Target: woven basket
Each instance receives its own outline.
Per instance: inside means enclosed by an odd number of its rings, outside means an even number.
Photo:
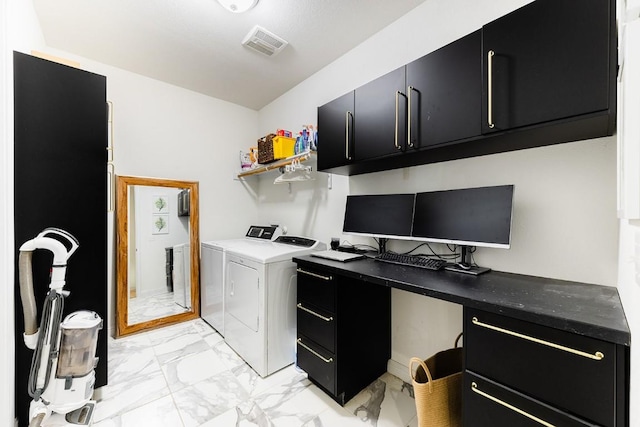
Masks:
[[[411,358],[409,368],[413,384],[419,427],[457,427],[462,425],[461,416],[462,377],[463,349],[457,346],[461,333],[456,340],[455,348],[442,351],[425,360],[415,357]],[[414,364],[419,365],[414,373],[413,368]]]
[[[277,136],[274,134],[269,134],[263,137],[262,137],[257,140],[258,148],[258,164],[264,164],[272,162],[276,160],[274,156],[273,138]]]

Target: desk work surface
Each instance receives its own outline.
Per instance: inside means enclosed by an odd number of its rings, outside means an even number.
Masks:
[[[447,271],[433,271],[412,267],[377,262],[369,258],[345,263],[308,256],[292,258],[300,267],[321,268],[342,276],[419,294],[495,313],[566,331],[630,347],[631,335],[617,289],[613,287],[493,271],[477,276]]]

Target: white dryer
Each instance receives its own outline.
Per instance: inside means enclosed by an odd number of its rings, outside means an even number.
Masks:
[[[279,226],[251,226],[243,238],[201,242],[201,317],[223,336],[225,335],[224,320],[224,309],[225,255],[227,250],[248,243],[257,245],[270,242],[282,234]]]
[[[295,359],[297,280],[296,265],[291,257],[305,255],[314,251],[327,249],[325,244],[312,239],[290,236],[280,236],[273,242],[263,245],[242,245],[226,251],[226,281],[224,319],[225,333],[225,342],[232,347],[262,378],[293,363]]]

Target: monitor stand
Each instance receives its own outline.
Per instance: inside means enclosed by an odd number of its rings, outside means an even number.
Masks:
[[[461,245],[461,262],[445,266],[444,269],[448,271],[452,271],[466,274],[475,275],[479,275],[487,272],[491,270],[490,268],[482,267],[475,266],[471,265],[471,256],[470,247]]]

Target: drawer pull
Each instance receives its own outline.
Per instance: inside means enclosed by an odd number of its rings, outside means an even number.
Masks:
[[[482,327],[513,336],[547,346],[560,350],[584,357],[594,360],[599,361],[603,359],[604,355],[602,352],[598,351],[593,354],[571,348],[547,341],[502,328],[481,322],[475,316],[471,319],[473,324]]]
[[[525,411],[486,393],[478,389],[477,383],[473,382],[472,381],[471,386],[472,391],[490,400],[503,406],[524,416],[532,420],[537,422],[542,425],[548,427],[555,427],[554,425],[539,418]]]
[[[309,275],[323,280],[330,281],[333,279],[332,276],[326,276],[322,275],[307,271],[303,269],[299,268],[297,268],[297,272]]]
[[[331,358],[327,359],[302,342],[303,341],[299,338],[298,337],[297,342],[298,344],[310,352],[314,355],[322,360],[326,363],[331,363],[333,362],[333,358]]]
[[[310,314],[323,320],[327,322],[333,321],[333,317],[326,317],[309,309],[305,307],[300,303],[298,303],[297,306],[300,309]]]

